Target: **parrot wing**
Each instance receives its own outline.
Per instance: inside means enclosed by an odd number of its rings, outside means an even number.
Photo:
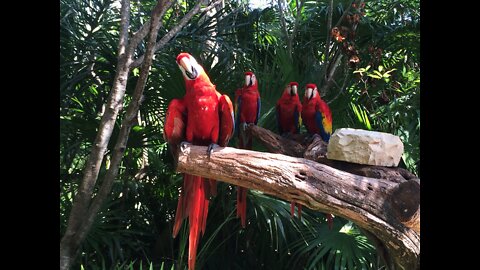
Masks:
[[[167,109],[166,116],[164,124],[163,136],[166,142],[168,142],[171,148],[174,155],[175,155],[177,150],[180,143],[185,140],[185,135],[187,119],[186,107],[184,103],[183,99],[173,99],[170,103]]]
[[[235,123],[233,107],[232,103],[230,99],[227,95],[222,95],[219,99],[219,105],[220,123],[219,137],[218,144],[223,147],[227,146],[229,141],[233,135],[235,131]]]
[[[331,131],[331,126],[330,124],[330,129],[329,131],[327,125],[326,121],[327,122],[324,116],[320,111],[316,111],[315,116],[315,121],[316,125],[320,131],[320,134],[322,138],[325,142],[328,142],[330,137]]]
[[[316,108],[316,114],[315,116],[316,124],[320,131],[320,134],[322,138],[325,142],[329,142],[330,136],[332,132],[332,115],[329,107],[328,107],[327,103],[320,99]]]
[[[258,93],[257,102],[257,115],[256,117],[255,124],[256,126],[260,117],[261,103],[261,99],[259,94]]]

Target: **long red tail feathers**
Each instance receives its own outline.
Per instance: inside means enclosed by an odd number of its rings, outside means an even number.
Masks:
[[[291,217],[294,218],[295,210],[295,202],[291,202]],[[298,215],[299,219],[301,219],[302,207],[302,205],[300,204],[298,204]]]
[[[247,197],[247,193],[248,189],[243,187],[237,186],[237,217],[240,217],[241,221],[241,224],[242,228],[246,228],[246,216],[247,200],[246,202]],[[242,136],[240,136],[238,145],[240,149],[244,149],[251,150],[252,148],[252,144],[253,140],[251,136],[246,136],[247,138],[246,142],[244,142]]]
[[[237,187],[237,217],[240,217],[241,221],[241,225],[243,229],[244,228],[246,227],[246,208],[247,204],[246,200],[247,194],[248,189],[238,186]]]
[[[189,218],[189,244],[188,267],[189,270],[193,270],[195,268],[196,256],[200,235],[204,234],[206,226],[206,222],[208,214],[209,197],[216,188],[216,181],[210,179],[206,179],[196,176],[184,174],[184,180],[182,193],[180,194],[176,213],[173,231],[173,236],[176,237],[182,224],[183,219]]]
[[[179,196],[176,212],[173,230],[173,237],[175,238],[178,233],[182,223],[183,219],[183,197],[181,193]]]

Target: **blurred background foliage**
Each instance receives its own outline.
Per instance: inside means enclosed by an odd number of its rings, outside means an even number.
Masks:
[[[251,70],[257,75],[262,101],[260,126],[276,131],[274,107],[288,81],[297,81],[301,86],[315,82],[322,89],[326,65],[325,52],[328,31],[326,27],[329,1],[304,1],[297,20],[297,1],[265,1],[263,6],[256,8],[253,1],[224,1],[224,6],[208,13],[200,13],[162,50],[156,53],[136,123],[131,133],[119,173],[107,202],[102,208],[81,250],[73,269],[186,269],[187,256],[186,251],[187,235],[185,226],[175,240],[171,235],[181,177],[173,171],[173,159],[162,137],[162,127],[166,107],[170,100],[184,95],[184,83],[174,57],[185,50],[195,56],[204,67],[219,91],[234,97],[234,91],[242,85],[244,71]],[[349,14],[361,14],[354,38],[349,39],[355,47],[359,60],[353,67],[345,56],[335,76],[333,85],[320,94],[333,110],[333,130],[344,127],[359,128],[387,132],[400,136],[406,146],[401,165],[414,173],[419,173],[420,131],[420,1],[366,0],[362,9],[349,8]],[[347,220],[336,217],[332,231],[328,229],[325,214],[304,208],[302,219],[290,217],[290,204],[253,190],[248,193],[248,226],[242,230],[235,215],[236,191],[229,185],[220,182],[218,195],[211,203],[206,232],[201,240],[197,260],[197,269],[379,269],[383,267],[372,245],[356,226]],[[72,202],[82,177],[82,171],[92,143],[115,75],[120,15],[120,1],[102,0],[60,0],[60,237],[64,233]],[[175,25],[197,1],[176,1],[163,19],[164,27],[160,29],[159,37]],[[131,32],[148,20],[155,0],[131,1]],[[332,21],[334,25],[353,1],[333,1]],[[130,74],[124,103],[128,105],[140,70],[135,69]],[[284,2],[283,14],[288,34],[296,31],[289,50],[277,3]],[[98,178],[101,179],[109,164],[109,150]],[[122,117],[121,113],[112,137],[116,137]],[[343,44],[332,41],[332,51]],[[256,144],[257,151],[264,149]],[[233,139],[229,145],[236,146]]]

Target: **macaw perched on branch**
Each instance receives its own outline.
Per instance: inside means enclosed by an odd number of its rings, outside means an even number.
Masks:
[[[245,133],[245,128],[247,124],[257,124],[260,116],[261,102],[260,95],[258,89],[258,83],[255,74],[249,71],[245,73],[245,83],[243,87],[235,91],[235,103],[236,125],[238,127],[236,131],[239,141],[237,146],[241,149],[252,149],[252,136]],[[242,227],[246,228],[246,198],[248,189],[238,186],[237,189],[237,217],[240,217]]]
[[[300,115],[302,110],[302,106],[298,94],[298,82],[290,82],[284,90],[282,96],[278,101],[276,107],[277,125],[280,135],[293,134],[298,134],[300,129],[301,124],[301,120]]]
[[[281,97],[278,101],[276,106],[277,120],[277,125],[280,135],[297,134],[299,133],[302,120],[300,116],[302,111],[302,106],[298,94],[298,82],[290,82],[285,89]],[[294,216],[295,204],[294,202],[291,202],[291,213],[292,217]],[[301,219],[301,211],[302,207],[299,203],[298,208],[298,215]]]
[[[179,53],[176,60],[185,80],[186,88],[186,95],[181,99],[174,99],[169,104],[164,125],[164,137],[175,152],[179,144],[184,141],[197,145],[209,146],[206,154],[210,154],[215,144],[226,146],[234,131],[234,119],[232,103],[227,95],[222,95],[217,91],[204,70],[189,53]],[[184,174],[183,188],[180,192],[173,230],[173,238],[177,235],[181,226],[183,219],[189,218],[189,242],[188,269],[193,270],[195,266],[197,248],[200,236],[205,230],[210,196],[216,196],[216,181],[212,179],[206,179],[195,175]]]
[[[302,111],[301,115],[304,124],[307,130],[311,134],[319,134],[324,141],[328,143],[332,132],[332,116],[331,111],[329,107],[326,102],[322,100],[320,96],[316,84],[307,84],[303,101],[302,106]],[[330,229],[332,227],[333,217],[331,214],[327,214],[327,218]]]
[[[317,86],[314,84],[307,84],[306,87],[305,94],[302,105],[302,111],[301,115],[304,124],[308,132],[312,134],[319,134],[324,141],[327,142],[329,141],[332,131],[332,116],[331,111],[329,107],[326,102],[322,100],[318,92]]]

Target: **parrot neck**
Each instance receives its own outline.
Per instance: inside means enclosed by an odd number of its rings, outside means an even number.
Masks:
[[[194,80],[185,80],[186,87],[186,91],[189,92],[193,91],[194,89],[198,89],[198,87],[206,85],[210,85],[213,86],[207,74],[203,71],[202,70],[199,76],[199,77]]]
[[[285,91],[282,96],[281,98],[285,100],[289,100],[294,102],[298,100],[299,100],[298,95],[292,96],[287,92],[289,91]]]
[[[255,84],[251,86],[245,86],[243,90],[244,91],[258,91],[258,87],[257,84]]]

